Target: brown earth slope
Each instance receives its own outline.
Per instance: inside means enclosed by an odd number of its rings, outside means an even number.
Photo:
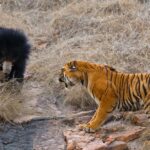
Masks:
[[[0,0],[0,26],[10,27],[22,29],[28,36],[32,46],[32,51],[27,69],[27,73],[30,77],[26,80],[21,93],[18,95],[11,95],[10,91],[1,92],[0,100],[10,99],[15,101],[16,107],[11,107],[14,113],[13,115],[8,113],[6,117],[3,115],[7,120],[12,119],[16,122],[28,121],[36,117],[53,117],[49,120],[39,120],[21,124],[5,123],[0,123],[0,149],[13,150],[42,150],[65,149],[70,146],[73,149],[95,150],[99,148],[92,149],[94,146],[99,145],[104,149],[116,149],[116,144],[120,149],[127,149],[127,147],[132,150],[136,149],[150,150],[150,145],[149,120],[140,112],[128,114],[124,115],[123,119],[110,122],[103,127],[103,130],[96,134],[86,134],[77,130],[75,125],[83,120],[86,121],[90,118],[90,114],[74,119],[70,119],[63,120],[56,116],[65,116],[79,112],[83,110],[95,109],[95,104],[84,89],[80,87],[75,87],[68,91],[64,89],[64,86],[59,84],[58,79],[59,70],[63,64],[70,60],[81,59],[110,65],[119,70],[129,72],[150,72],[150,12],[150,2],[147,0],[78,0],[14,0]],[[85,138],[84,142],[78,143],[79,138]],[[127,133],[128,129],[132,129],[134,132]],[[18,105],[18,100],[23,102]],[[121,141],[118,135],[122,136]],[[1,106],[0,111],[4,111]],[[7,105],[13,104],[14,102]]]

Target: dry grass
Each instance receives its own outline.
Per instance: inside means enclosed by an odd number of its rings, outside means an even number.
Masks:
[[[69,105],[75,106],[75,109],[81,108],[83,110],[94,108],[96,108],[96,104],[95,103],[89,95],[87,91],[83,88],[79,87],[81,86],[78,86],[74,87],[70,89],[68,90],[70,91],[66,91],[67,96],[65,100],[64,99],[64,104]]]
[[[28,86],[27,81],[24,81],[24,86],[21,84],[17,82],[12,80],[13,81],[2,83],[0,85],[0,119],[13,123],[18,123],[27,122],[31,120],[31,119],[35,117],[41,116],[46,112],[41,112],[40,108],[36,108],[35,105],[37,105],[36,101],[37,101],[35,94],[31,94],[35,91],[31,89],[32,88],[28,89],[29,84]],[[34,95],[34,99],[33,97]]]
[[[5,11],[6,7],[7,9],[12,11],[21,10],[21,11],[24,10],[37,9],[41,11],[45,11],[49,10],[53,11],[61,7],[63,7],[67,4],[72,2],[74,0],[41,0],[43,1],[39,0],[25,0],[27,1],[21,0],[0,0],[0,5],[1,3]]]
[[[24,107],[23,104],[23,97],[17,92],[19,91],[16,87],[16,85],[14,89],[12,83],[10,83],[12,82],[1,85],[0,90],[0,118],[5,120],[11,122],[17,117],[21,115],[23,107]]]
[[[119,70],[130,72],[149,72],[150,61],[150,28],[149,9],[150,3],[145,0],[90,0],[73,1],[65,0],[50,1],[46,0],[40,1],[30,0],[26,1],[22,0],[0,0],[1,7],[0,11],[2,15],[0,17],[1,21],[0,25],[11,27],[18,27],[24,30],[28,35],[33,46],[31,55],[27,71],[32,74],[31,82],[35,81],[45,86],[49,92],[49,97],[55,98],[59,101],[65,101],[65,103],[70,103],[79,107],[84,108],[90,105],[88,101],[90,98],[86,96],[84,90],[77,87],[69,91],[65,90],[63,85],[60,85],[57,80],[60,68],[68,61],[78,59],[86,60],[98,63],[108,64]]]

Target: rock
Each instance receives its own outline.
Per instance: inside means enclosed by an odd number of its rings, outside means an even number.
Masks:
[[[47,44],[47,38],[45,37],[41,37],[36,39],[35,40],[35,44],[38,49],[42,49],[46,48]]]
[[[58,150],[64,150],[65,148],[65,146],[63,145],[59,145],[58,148]]]
[[[136,125],[142,125],[145,121],[146,123],[146,121],[148,118],[146,114],[134,114],[131,118],[131,123],[132,123]]]
[[[72,150],[81,149],[85,148],[88,143],[91,143],[91,141],[94,141],[95,137],[90,134],[84,133],[86,132],[81,131],[74,129],[76,130],[70,130],[64,131],[64,135],[67,145],[67,150]]]
[[[65,118],[67,119],[63,119],[61,122],[66,125],[71,126],[73,126],[75,122],[75,119],[73,118]]]
[[[128,150],[128,148],[127,143],[120,141],[115,141],[109,145],[107,149],[108,150]]]
[[[127,144],[124,142],[119,141],[111,142],[111,145],[110,142],[106,142],[105,144],[102,140],[103,139],[97,138],[96,139],[95,134],[88,134],[82,131],[76,130],[66,130],[68,131],[64,131],[64,135],[66,140],[67,146],[67,150],[126,150],[127,148]]]
[[[44,150],[64,150],[66,145],[63,138],[61,128],[61,124],[56,126],[52,125],[53,121],[50,121],[46,120],[44,121],[39,121],[26,123],[19,125],[21,124],[16,124],[2,123],[1,122],[0,127],[3,127],[3,131],[0,132],[0,150]]]
[[[143,150],[150,150],[150,141],[145,141],[143,146]]]
[[[142,133],[141,140],[144,141],[148,141],[146,140],[150,141],[150,128],[146,130]]]
[[[146,114],[142,111],[139,111],[135,112],[124,112],[123,115],[123,119],[125,119],[125,120],[130,122],[131,124],[138,125],[142,125],[148,121],[148,115]]]
[[[70,141],[70,142],[67,146],[67,150],[75,150],[76,149],[76,145],[75,141]]]
[[[67,146],[67,150],[107,150],[126,150],[128,149],[127,142],[131,141],[139,137],[140,137],[140,135],[145,128],[146,127],[136,126],[132,126],[125,125],[116,127],[114,131],[113,129],[115,128],[113,126],[108,128],[109,129],[104,129],[96,133],[86,133],[86,132],[75,129],[69,129],[65,131],[64,132],[64,136],[66,140]],[[120,129],[121,130],[116,130],[116,129]]]
[[[4,150],[4,148],[1,138],[0,141],[0,150]]]
[[[95,140],[89,143],[88,142],[86,146],[85,144],[85,148],[84,146],[83,150],[107,150],[107,145],[104,143],[99,139],[98,139],[96,140]]]
[[[129,128],[124,131],[118,133],[114,133],[107,137],[105,142],[110,141],[111,138],[113,141],[116,140],[121,141],[128,142],[140,137],[140,135],[143,131],[145,128],[146,127],[131,127]]]
[[[89,134],[84,135],[80,134],[80,131],[79,134],[76,132],[65,132],[65,136],[67,140],[67,150],[127,150],[128,148],[126,143],[121,141],[115,141],[112,143],[111,144],[107,143],[103,143],[101,139],[97,138],[96,139],[94,138],[90,138],[93,136]],[[77,134],[76,136],[74,135]]]
[[[32,78],[32,74],[31,74],[27,72],[26,72],[24,76],[25,79],[28,80]]]
[[[150,128],[146,130],[142,133],[140,140],[140,143],[142,143],[142,147],[143,145],[142,150],[149,150],[150,148]]]

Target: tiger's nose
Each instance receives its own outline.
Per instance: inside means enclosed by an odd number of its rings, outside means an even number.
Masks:
[[[59,79],[59,82],[64,82],[64,81],[61,76]]]
[[[59,78],[59,82],[64,82],[64,76],[60,76]]]

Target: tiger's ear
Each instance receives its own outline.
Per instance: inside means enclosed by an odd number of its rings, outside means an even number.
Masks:
[[[70,67],[70,71],[72,71],[72,72],[77,70],[76,63],[77,62],[73,61]]]
[[[74,65],[70,67],[70,71],[72,71],[72,72],[77,70],[76,65],[75,67]]]

